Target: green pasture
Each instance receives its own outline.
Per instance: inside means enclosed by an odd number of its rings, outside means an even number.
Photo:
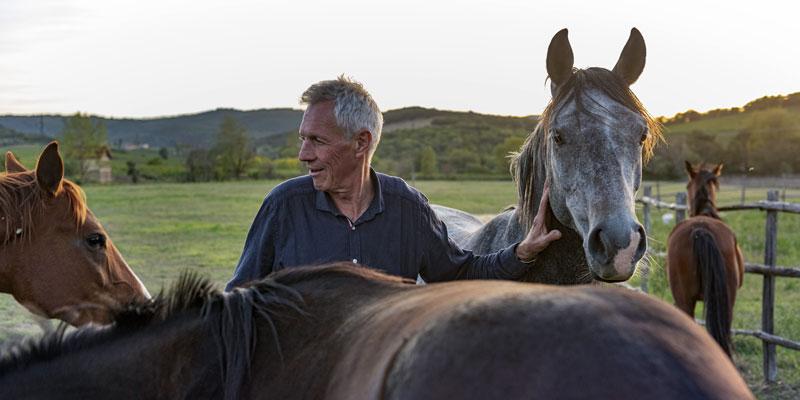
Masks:
[[[249,181],[184,184],[174,183],[136,185],[84,186],[90,207],[104,224],[111,238],[153,294],[168,284],[183,270],[191,269],[209,276],[222,287],[232,274],[250,224],[264,196],[277,181]],[[421,181],[412,183],[427,195],[431,202],[462,209],[477,214],[495,214],[514,202],[516,196],[512,183],[499,181]],[[736,350],[735,361],[759,397],[772,399],[795,398],[800,394],[800,353],[778,348],[780,386],[765,387],[761,383],[761,342],[753,338],[738,336],[733,339]],[[800,341],[800,280],[778,277],[775,322],[777,335]],[[764,213],[758,211],[727,212],[723,216],[737,232],[747,261],[763,263]],[[654,255],[650,259],[650,293],[671,303],[663,266],[664,242],[673,224],[662,223],[662,215],[670,211],[654,209],[652,215],[653,225],[647,236]],[[5,294],[0,299],[0,343],[39,332],[39,325],[54,323],[50,321],[38,321]],[[761,276],[748,274],[737,301],[734,324],[736,328],[755,329],[760,328],[761,292]],[[779,217],[778,264],[785,266],[800,266],[800,216],[782,213]],[[748,201],[765,199],[766,188],[748,188]],[[684,189],[684,184],[660,184],[660,190],[665,196]],[[725,203],[739,202],[739,190],[722,192],[720,202]],[[37,146],[31,148],[31,161],[39,150]],[[631,283],[639,284],[637,276]]]

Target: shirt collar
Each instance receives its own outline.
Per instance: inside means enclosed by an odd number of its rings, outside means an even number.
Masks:
[[[382,213],[384,209],[384,201],[382,193],[381,184],[380,180],[373,168],[370,166],[370,178],[373,184],[375,194],[368,208],[356,222],[356,224],[368,221],[372,219],[378,214]],[[315,190],[315,204],[317,210],[328,212],[336,216],[342,215],[335,205],[330,197],[326,192]]]

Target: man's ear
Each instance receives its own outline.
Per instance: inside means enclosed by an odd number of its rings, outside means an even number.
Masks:
[[[372,140],[372,135],[370,131],[365,130],[358,133],[355,137],[356,148],[356,152],[360,154],[361,153],[368,154],[371,146]]]

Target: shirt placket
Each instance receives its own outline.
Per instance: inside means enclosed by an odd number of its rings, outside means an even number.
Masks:
[[[345,217],[347,221],[348,225],[348,239],[349,255],[353,263],[359,263],[360,258],[359,249],[359,239],[360,229],[357,229],[357,227],[349,218]]]

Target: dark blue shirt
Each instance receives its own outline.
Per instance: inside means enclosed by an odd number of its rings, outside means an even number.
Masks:
[[[479,256],[461,249],[448,238],[447,228],[430,207],[427,198],[400,178],[377,173],[370,170],[376,193],[368,209],[353,224],[337,208],[327,193],[315,190],[310,176],[297,177],[279,184],[266,197],[249,231],[241,257],[227,289],[261,278],[274,271],[293,266],[314,265],[346,260],[381,270],[389,274],[415,279],[418,274],[426,281],[433,282],[460,279],[519,279],[530,265],[519,262],[515,253],[516,244],[493,254]]]

